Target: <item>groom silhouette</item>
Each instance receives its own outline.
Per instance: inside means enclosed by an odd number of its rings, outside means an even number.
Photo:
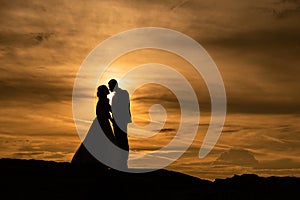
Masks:
[[[129,168],[127,164],[129,152],[129,146],[127,132],[127,125],[132,122],[131,118],[130,103],[129,93],[125,90],[119,88],[118,83],[115,79],[111,79],[108,83],[108,84],[110,91],[115,93],[112,99],[111,103],[112,113],[114,121],[113,125],[115,137],[117,142],[117,145],[122,149],[126,151],[126,154],[119,159],[121,159],[119,163],[120,163],[121,167]]]

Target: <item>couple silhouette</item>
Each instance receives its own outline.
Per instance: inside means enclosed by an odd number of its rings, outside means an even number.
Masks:
[[[118,82],[114,79],[111,79],[108,83],[108,87],[105,85],[100,85],[97,89],[97,95],[98,99],[96,107],[96,117],[85,138],[73,156],[71,163],[78,164],[103,164],[110,168],[110,164],[122,169],[123,168],[128,168],[127,161],[128,163],[129,145],[127,133],[127,125],[132,122],[131,118],[129,93],[118,86]],[[104,159],[108,160],[108,163],[103,163],[96,158],[97,154]],[[108,96],[110,92],[114,93],[110,104]],[[121,152],[118,148],[122,149]]]

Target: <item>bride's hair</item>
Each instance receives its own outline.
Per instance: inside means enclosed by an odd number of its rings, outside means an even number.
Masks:
[[[97,97],[102,98],[107,98],[107,96],[109,93],[109,91],[106,85],[100,85],[97,90]]]

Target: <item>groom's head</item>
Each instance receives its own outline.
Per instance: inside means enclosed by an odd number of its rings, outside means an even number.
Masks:
[[[112,93],[118,86],[118,84],[116,80],[115,79],[111,79],[108,83],[109,89]]]

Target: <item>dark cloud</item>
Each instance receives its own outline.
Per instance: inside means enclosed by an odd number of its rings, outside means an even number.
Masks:
[[[259,163],[258,162],[254,156],[250,151],[242,149],[229,149],[231,150],[222,153],[217,159],[214,163],[214,165],[230,165],[249,166],[255,166]]]
[[[225,82],[227,92],[229,111],[236,112],[267,112],[280,113],[297,112],[300,95],[297,91],[299,87],[298,75],[300,62],[298,56],[300,46],[299,33],[299,1],[216,1],[212,2],[187,0],[145,1],[119,0],[121,1],[76,1],[71,4],[66,1],[52,1],[48,2],[32,1],[2,1],[1,11],[0,44],[1,69],[4,73],[2,80],[1,91],[7,95],[3,98],[12,99],[18,98],[27,100],[40,98],[45,99],[70,99],[70,90],[77,70],[84,58],[97,44],[113,34],[132,28],[147,26],[162,26],[180,31],[194,38],[207,49],[220,65]],[[167,103],[177,106],[173,99],[166,96],[159,96]],[[274,19],[273,10],[285,16],[280,20]],[[202,108],[209,110],[209,100],[205,98]],[[44,73],[35,74],[37,68],[45,68]],[[138,101],[147,101],[147,97],[132,99]],[[65,70],[55,70],[58,66],[65,66]],[[26,78],[20,77],[19,73],[26,73]],[[255,73],[248,73],[250,66]],[[204,101],[201,94],[200,100]]]
[[[219,66],[221,71],[225,73],[224,77],[228,100],[228,107],[230,112],[271,113],[299,113],[299,106],[300,94],[298,90],[300,83],[298,79],[300,72],[299,68],[300,60],[298,54],[300,47],[300,40],[298,36],[300,33],[300,25],[284,29],[273,28],[273,30],[255,30],[244,32],[241,31],[229,36],[220,37],[217,39],[207,40],[206,45],[212,49],[217,49],[225,53],[221,59],[224,61]]]
[[[280,159],[279,159],[268,161],[260,162],[259,165],[255,166],[256,169],[289,169],[300,168],[300,162],[294,159],[284,158]]]
[[[40,43],[41,42],[45,40],[47,40],[55,34],[51,32],[47,33],[41,33],[43,32],[39,33],[34,34],[34,33],[32,34],[35,40]]]
[[[257,9],[263,12],[270,14],[272,14],[275,18],[282,19],[290,17],[297,15],[299,15],[300,11],[300,1],[298,0],[282,0],[280,1],[275,1],[271,3],[263,5],[257,7]]]
[[[183,0],[179,2],[176,2],[176,4],[172,5],[170,9],[174,11],[175,10],[181,7],[182,7],[190,1],[188,0]]]
[[[173,128],[164,128],[160,130],[156,130],[154,131],[158,131],[162,133],[173,133],[177,130]]]
[[[41,151],[37,151],[39,152],[35,151],[33,152],[31,151],[29,152],[18,152],[13,154],[13,157],[25,157],[23,156],[28,157],[29,155],[29,157],[37,155],[40,155],[44,153]]]
[[[1,105],[13,104],[17,102],[22,103],[30,102],[34,104],[43,104],[51,102],[71,101],[72,95],[72,87],[74,86],[67,82],[61,81],[58,82],[55,77],[41,76],[33,77],[29,77],[25,75],[21,77],[15,77],[10,79],[2,80],[0,85],[1,97]]]
[[[259,69],[263,72],[269,72],[268,74],[264,73],[265,76],[268,77],[273,74],[283,75],[288,76],[292,79],[296,77],[290,75],[294,74],[295,72],[300,73],[299,69],[296,67],[300,62],[298,55],[300,47],[300,38],[298,37],[300,33],[300,22],[298,26],[295,24],[294,28],[286,29],[260,30],[256,30],[244,32],[238,32],[229,36],[221,37],[217,39],[209,40],[207,41],[207,45],[211,45],[216,46],[223,49],[221,51],[230,52],[235,52],[232,55],[233,59],[244,60],[248,64],[256,64],[252,67],[255,67]],[[245,67],[243,66],[236,66],[236,69]],[[284,71],[288,73],[277,73],[281,71]]]
[[[263,29],[243,31],[237,31],[231,35],[227,36],[223,36],[213,39],[208,39],[207,42],[209,44],[214,45],[228,49],[238,50],[241,51],[241,55],[251,52],[256,55],[260,55],[260,53],[265,52],[268,54],[280,54],[283,56],[289,56],[293,57],[296,53],[296,51],[300,44],[300,40],[298,36],[300,32],[300,27],[296,25],[300,23],[300,22],[293,24],[294,26],[287,28],[274,27],[270,29],[269,28]],[[286,49],[291,50],[291,52],[287,52]]]
[[[4,47],[27,48],[32,47],[37,44],[38,44],[43,41],[48,40],[56,34],[52,32],[48,32],[28,33],[23,33],[3,31],[4,32],[0,32],[0,45],[2,46],[2,50],[6,48]]]

